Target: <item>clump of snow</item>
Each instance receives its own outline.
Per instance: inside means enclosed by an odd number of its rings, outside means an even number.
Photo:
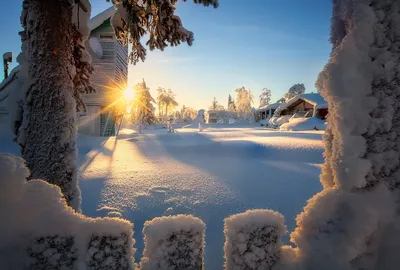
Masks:
[[[287,131],[291,131],[310,130],[324,130],[326,129],[326,125],[324,120],[319,119],[315,117],[305,118],[295,118],[293,117],[289,119],[289,122],[285,123],[280,126],[280,130]]]
[[[328,188],[313,197],[308,203],[303,212],[297,218],[298,227],[291,235],[291,241],[297,245],[300,259],[305,269],[316,269],[323,265],[325,269],[366,269],[364,268],[353,268],[353,266],[363,262],[366,256],[375,261],[380,252],[376,249],[380,246],[380,237],[395,214],[396,208],[391,192],[384,187],[384,185],[380,185],[369,192],[357,193],[350,193],[342,189]],[[369,269],[380,269],[378,268],[366,268]]]
[[[99,41],[96,37],[91,37],[88,41],[91,48],[94,53],[100,58],[103,56],[103,50],[101,45]]]
[[[59,187],[40,180],[25,181],[30,173],[22,159],[9,155],[1,154],[0,162],[0,269],[63,269],[78,269],[85,265],[90,269],[132,269],[134,264],[133,257],[135,251],[133,247],[134,241],[132,237],[133,233],[132,229],[133,224],[125,220],[114,218],[89,218],[75,212],[66,202]]]
[[[177,215],[175,216],[157,217],[150,221],[146,221],[143,230],[145,245],[141,266],[141,270],[174,269],[203,269],[204,261],[204,248],[205,224],[198,218],[188,215]]]
[[[197,115],[195,119],[192,122],[193,125],[204,124],[205,122],[205,110],[201,109],[202,110],[199,110]]]
[[[240,214],[233,215],[225,219],[225,224],[224,231],[226,239],[224,248],[225,254],[225,269],[270,269],[278,262],[280,257],[281,241],[281,237],[286,232],[286,228],[284,224],[284,217],[280,214],[271,210],[264,210],[258,209],[256,210],[250,210]]]
[[[84,41],[87,40],[90,34],[91,30],[89,27],[88,23],[91,16],[91,5],[89,1],[90,0],[79,0],[81,1],[76,1],[77,3],[73,5],[72,16],[72,22],[77,28],[82,35],[83,36],[82,38]]]
[[[291,115],[285,115],[283,116],[277,116],[271,117],[271,119],[269,121],[268,126],[276,128],[280,127],[283,124],[289,122],[289,119],[293,116]]]

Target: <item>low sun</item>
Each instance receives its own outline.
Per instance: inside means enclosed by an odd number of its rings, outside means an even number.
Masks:
[[[134,97],[134,92],[132,88],[128,88],[126,89],[125,89],[123,93],[124,97],[127,101],[133,101]]]

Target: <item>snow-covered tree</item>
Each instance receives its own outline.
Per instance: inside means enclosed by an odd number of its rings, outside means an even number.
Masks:
[[[281,103],[281,104],[286,102],[285,98],[279,98],[281,99],[277,100],[277,103]]]
[[[153,105],[151,104],[156,102],[155,101],[151,95],[150,93],[150,89],[147,87],[146,83],[143,78],[142,82],[138,83],[135,87],[135,102],[134,100],[135,106],[134,105],[135,111],[135,122],[140,123],[154,124],[157,123],[157,119],[154,114],[153,109]]]
[[[181,110],[180,113],[182,118],[184,119],[189,117],[191,119],[195,119],[197,115],[197,111],[194,109],[190,107],[185,107],[187,106],[183,105]]]
[[[229,93],[228,100],[228,106],[227,108],[229,112],[236,112],[236,107],[234,99],[232,98],[230,94]]]
[[[271,90],[267,88],[263,88],[259,97],[260,99],[260,107],[263,106],[268,105],[270,103],[271,99]]]
[[[236,100],[236,108],[241,117],[246,117],[250,116],[251,112],[252,104],[254,100],[254,98],[250,90],[249,90],[244,87],[242,87],[235,90],[235,91],[237,95]]]
[[[215,97],[214,98],[211,105],[209,106],[209,110],[219,111],[223,111],[224,109],[224,107],[217,101]]]
[[[284,97],[286,101],[290,100],[292,98],[301,94],[305,93],[305,89],[306,91],[304,84],[303,84],[297,83],[299,84],[295,84],[291,87],[289,89],[287,93],[285,93]]]
[[[329,103],[328,127],[324,136],[325,148],[325,162],[322,168],[321,180],[324,190],[309,201],[303,213],[297,217],[298,226],[291,236],[293,242],[297,245],[298,257],[303,265],[303,269],[398,269],[400,260],[397,254],[400,247],[399,224],[400,158],[400,52],[399,48],[400,26],[400,0],[370,0],[366,1],[334,0],[331,33],[331,41],[333,48],[329,62],[319,76],[316,86],[319,91]]]
[[[31,173],[31,177],[44,179],[54,184],[59,185],[69,204],[79,210],[80,200],[79,189],[77,183],[76,154],[76,107],[85,107],[79,94],[93,91],[89,84],[90,74],[94,71],[90,65],[90,57],[84,48],[83,43],[89,34],[88,21],[90,17],[90,0],[23,0],[23,8],[21,16],[21,22],[23,29],[21,33],[22,46],[21,63],[21,72],[25,74],[27,78],[23,87],[22,114],[21,125],[17,133],[17,140],[21,147],[22,156],[26,161]],[[193,33],[184,28],[179,17],[175,15],[175,6],[178,0],[162,0],[150,1],[128,0],[112,0],[117,9],[117,14],[112,17],[112,22],[117,37],[125,44],[132,44],[130,59],[133,63],[145,59],[146,51],[141,42],[141,38],[146,35],[149,39],[146,43],[151,50],[156,49],[162,50],[169,45],[174,47],[184,41],[190,45],[193,41]],[[218,0],[196,0],[193,2],[207,6],[218,7]]]
[[[160,87],[157,90],[157,103],[160,117],[162,115],[167,115],[172,112],[174,111],[174,110],[178,105],[177,101],[175,99],[175,95],[171,89],[167,89]]]
[[[94,71],[90,64],[91,59],[83,44],[89,33],[87,23],[90,16],[90,5],[87,0],[81,2],[85,7],[86,13],[82,9],[78,20],[76,11],[81,7],[66,0],[24,0],[21,21],[23,29],[21,33],[22,45],[22,52],[20,57],[21,72],[27,77],[24,82],[22,104],[23,111],[20,128],[17,132],[17,141],[21,146],[22,156],[26,161],[31,173],[31,178],[42,178],[60,187],[69,205],[79,210],[80,202],[80,193],[77,183],[76,154],[76,107],[84,107],[80,94],[94,91],[89,82],[90,75]]]

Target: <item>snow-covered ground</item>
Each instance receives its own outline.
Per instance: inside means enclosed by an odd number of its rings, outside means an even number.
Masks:
[[[176,133],[168,134],[165,129],[151,130],[144,130],[144,134],[138,134],[133,130],[125,127],[117,138],[96,138],[80,135],[78,141],[83,213],[89,216],[121,216],[132,221],[134,225],[138,261],[143,250],[143,242],[142,231],[144,222],[158,216],[174,214],[192,214],[202,219],[206,225],[206,269],[222,269],[224,248],[223,219],[231,215],[251,209],[262,208],[278,211],[284,215],[289,232],[294,229],[296,216],[302,209],[308,199],[322,188],[318,179],[323,158],[322,132],[315,131],[301,132],[285,132],[251,127],[227,126],[209,127],[199,134],[198,129],[178,129]],[[0,131],[0,152],[18,153],[18,149],[11,141],[11,135]],[[287,236],[283,242],[289,243]]]

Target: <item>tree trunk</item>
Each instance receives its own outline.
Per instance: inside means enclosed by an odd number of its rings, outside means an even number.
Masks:
[[[59,186],[69,205],[78,210],[80,206],[80,192],[77,181],[76,156],[77,158],[76,141],[77,130],[76,123],[76,104],[73,94],[73,81],[75,70],[73,63],[73,37],[72,10],[68,0],[24,0],[21,20],[24,30],[21,34],[23,44],[21,49],[28,63],[23,68],[27,71],[29,80],[25,84],[26,97],[23,118],[18,142],[21,146],[22,156],[31,172],[31,178],[39,178]]]
[[[400,13],[400,2],[396,0],[334,0],[331,35],[333,49],[330,61],[318,78],[317,88],[329,103],[328,125],[324,136],[325,146],[325,163],[322,169],[321,180],[324,190],[309,201],[304,211],[297,218],[298,227],[290,236],[299,249],[299,254],[305,269],[341,269],[398,269],[400,261],[396,255],[400,247],[399,229],[389,232],[388,228],[394,227],[399,224],[400,150]]]

